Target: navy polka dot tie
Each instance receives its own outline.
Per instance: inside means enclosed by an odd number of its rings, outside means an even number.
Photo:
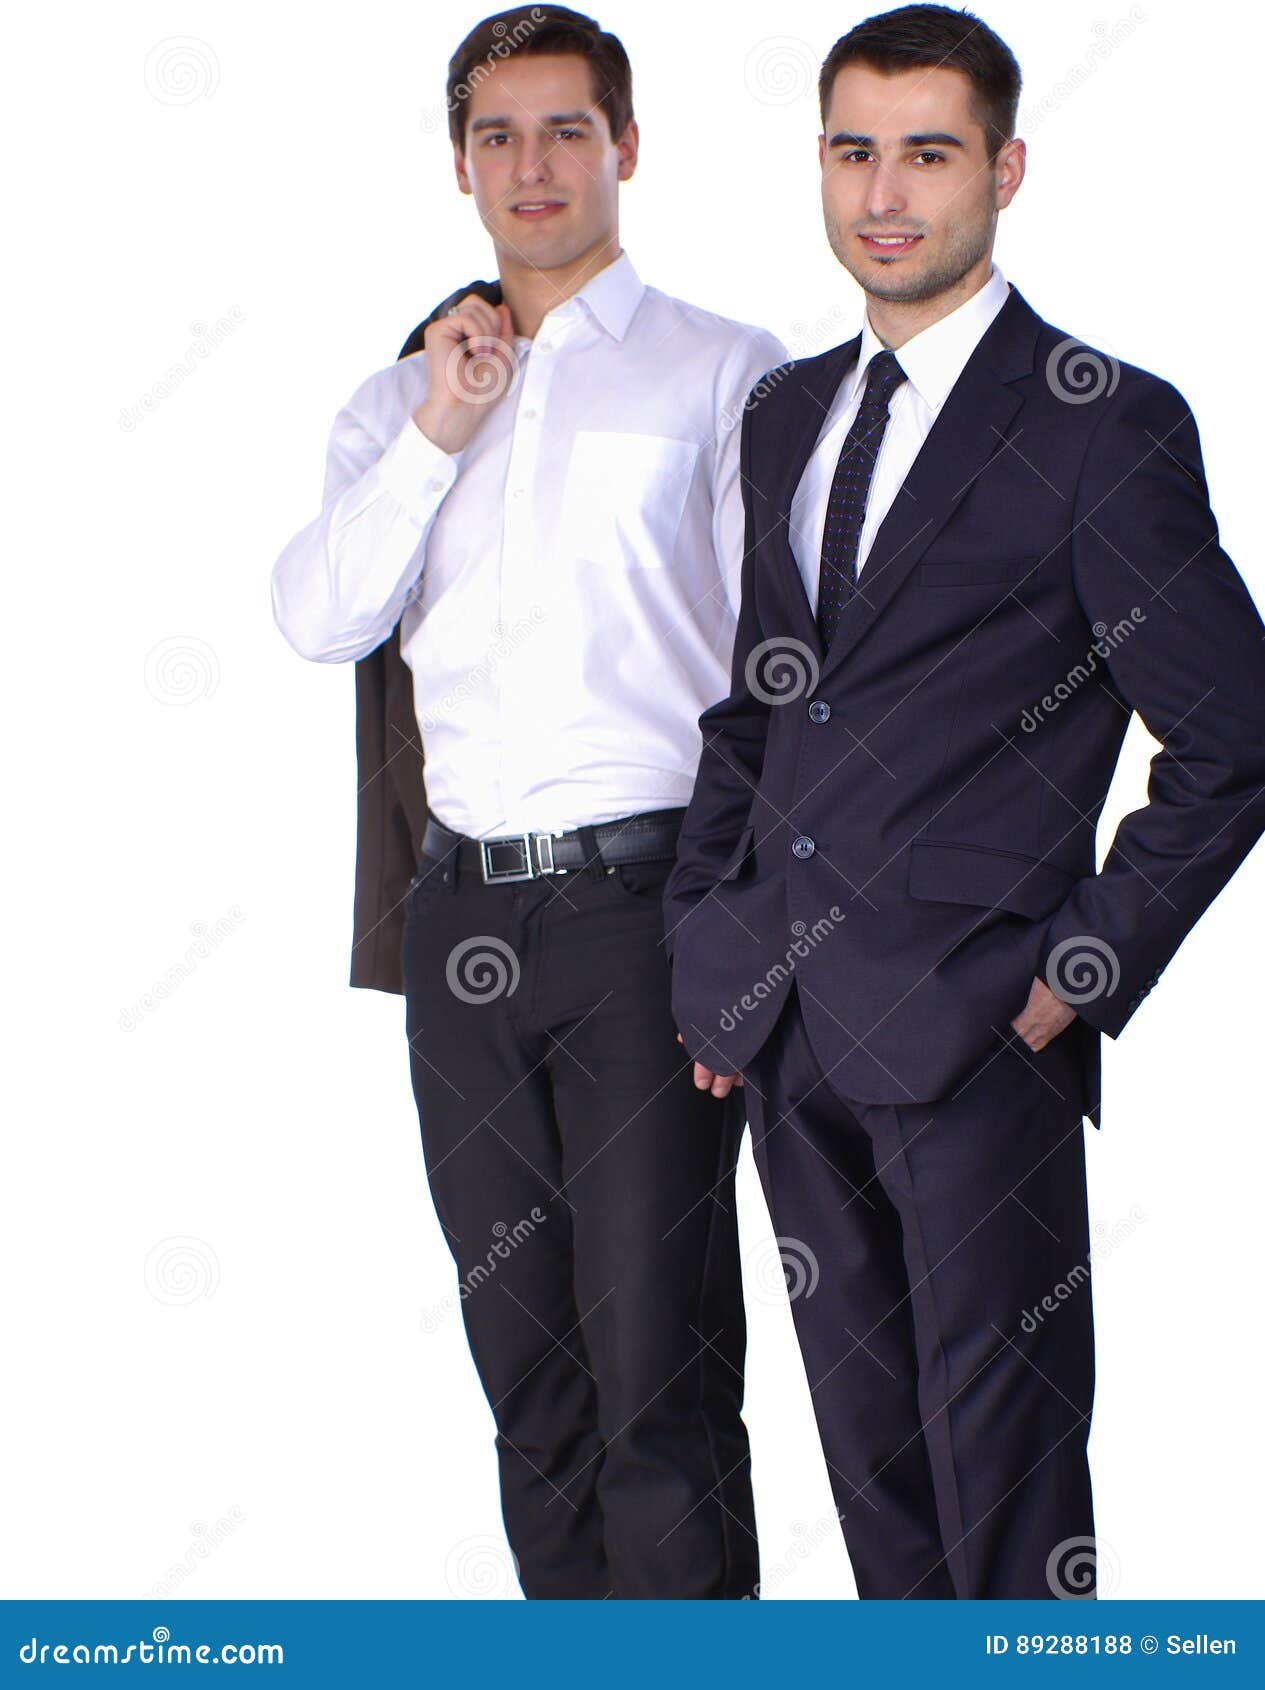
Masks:
[[[829,495],[821,552],[816,619],[824,650],[828,650],[838,628],[842,611],[855,589],[860,541],[873,471],[888,420],[888,402],[898,386],[907,378],[892,350],[882,350],[870,360],[863,398],[840,452]]]

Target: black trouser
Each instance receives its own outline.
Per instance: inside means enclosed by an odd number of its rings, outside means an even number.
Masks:
[[[747,1433],[740,1417],[745,1341],[733,1174],[744,1118],[740,1089],[723,1102],[697,1090],[671,1018],[661,899],[671,860],[488,885],[449,858],[417,879],[409,894],[402,955],[412,1078],[431,1193],[460,1277],[461,1306],[473,1357],[495,1419],[503,1517],[525,1595],[544,1598],[738,1598],[751,1595],[758,1576]]]
[[[795,984],[772,1033],[744,1074],[755,1159],[788,1268],[793,1313],[835,1499],[861,1598],[1049,1598],[1094,1595],[1093,1512],[1086,1448],[1094,1384],[1086,1183],[1075,1043],[1067,1036],[1035,1055],[1008,1029],[1000,1029],[972,1076],[950,1099],[897,1107],[851,1101],[835,1091],[808,1039]]]

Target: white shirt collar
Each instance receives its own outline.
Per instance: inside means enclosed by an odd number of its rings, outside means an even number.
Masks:
[[[917,333],[895,351],[904,374],[933,413],[938,412],[989,325],[1006,302],[1010,286],[995,264],[985,285],[946,316]],[[861,334],[861,343],[850,392],[855,392],[873,356],[885,348],[873,329],[866,312]]]
[[[583,307],[617,341],[623,340],[646,290],[626,251],[621,251],[618,257],[591,276],[576,292],[551,309],[543,318],[538,333],[571,320]],[[520,353],[530,347],[531,341],[518,335],[515,344]]]

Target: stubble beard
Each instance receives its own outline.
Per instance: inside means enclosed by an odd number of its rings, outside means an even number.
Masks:
[[[839,261],[868,296],[883,302],[898,303],[922,302],[934,298],[956,286],[987,254],[992,233],[992,218],[986,218],[977,225],[957,225],[951,232],[945,249],[929,261],[913,266],[904,261],[891,261],[887,265],[867,263],[863,271],[852,254],[852,236],[845,233],[828,210],[825,214],[826,233],[832,250]]]

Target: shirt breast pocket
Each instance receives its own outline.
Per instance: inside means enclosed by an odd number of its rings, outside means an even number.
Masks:
[[[617,431],[580,431],[575,437],[562,491],[562,506],[558,516],[558,542],[561,559],[627,569],[670,567],[701,444],[663,436]]]

